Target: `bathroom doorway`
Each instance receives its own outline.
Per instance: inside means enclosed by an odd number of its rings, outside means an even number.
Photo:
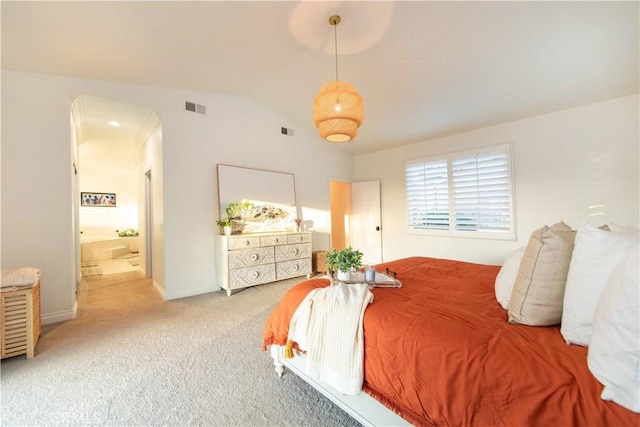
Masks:
[[[140,267],[140,260],[148,257],[142,254],[145,242],[141,241],[146,233],[140,233],[140,228],[146,224],[144,214],[146,206],[145,160],[148,140],[159,124],[159,119],[153,111],[144,108],[90,95],[81,95],[72,102],[72,120],[75,132],[78,173],[79,206],[78,211],[79,234],[78,238],[80,270],[81,277],[85,277],[146,270]]]

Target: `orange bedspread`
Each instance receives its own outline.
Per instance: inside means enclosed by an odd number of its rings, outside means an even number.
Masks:
[[[364,320],[365,368],[365,391],[416,425],[530,426],[640,426],[640,416],[614,403],[600,400],[602,388],[587,368],[586,348],[566,345],[557,327],[532,327],[507,324],[507,312],[495,301],[494,282],[500,267],[421,257],[413,257],[379,265],[380,272],[387,267],[396,272],[403,285],[401,289],[373,288],[374,301],[367,309]],[[297,285],[289,291],[267,320],[264,331],[264,346],[286,343],[289,321],[297,306],[311,289],[328,285],[327,279],[310,279]]]

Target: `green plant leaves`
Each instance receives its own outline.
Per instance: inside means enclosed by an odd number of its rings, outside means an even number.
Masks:
[[[329,269],[335,271],[349,271],[360,266],[362,261],[363,253],[349,246],[349,247],[338,251],[333,247],[325,256]]]

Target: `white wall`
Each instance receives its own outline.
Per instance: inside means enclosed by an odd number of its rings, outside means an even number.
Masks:
[[[314,232],[314,248],[325,249],[328,242],[329,179],[351,179],[352,157],[336,146],[328,144],[260,105],[241,97],[210,94],[7,71],[2,71],[2,268],[30,265],[42,268],[42,309],[45,316],[55,313],[73,313],[73,267],[71,177],[69,114],[72,101],[81,94],[89,94],[144,107],[156,112],[162,122],[163,216],[161,225],[164,235],[164,290],[166,298],[176,298],[216,290],[214,264],[214,235],[219,232],[215,223],[217,212],[216,164],[221,163],[295,173],[298,206],[316,225]],[[185,100],[207,106],[207,116],[184,111]],[[280,135],[280,126],[294,128],[295,136]]]
[[[561,220],[576,228],[585,221],[600,225],[606,222],[639,222],[639,101],[638,94],[621,98],[521,120],[442,138],[356,157],[354,181],[381,179],[383,230],[383,257],[386,261],[414,255],[448,258],[482,263],[501,264],[508,253],[517,247],[526,245],[531,232],[545,224],[550,225]],[[428,155],[445,153],[511,141],[515,183],[515,198],[517,229],[517,241],[503,241],[480,239],[439,237],[411,234],[406,231],[406,215],[404,161]],[[605,208],[588,208],[600,205]]]
[[[1,166],[2,182],[2,203],[1,207],[2,235],[2,268],[35,267],[41,269],[41,299],[42,321],[46,323],[67,319],[73,315],[75,297],[74,250],[72,215],[72,157],[70,123],[70,105],[72,98],[66,85],[57,85],[51,79],[14,74],[2,71],[2,162]]]

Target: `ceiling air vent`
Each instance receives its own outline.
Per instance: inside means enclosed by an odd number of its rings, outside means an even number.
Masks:
[[[281,133],[284,135],[294,136],[293,135],[294,132],[293,129],[288,128],[284,127],[281,127]]]
[[[185,104],[185,109],[188,111],[194,112],[202,114],[206,114],[206,106],[186,101]]]

